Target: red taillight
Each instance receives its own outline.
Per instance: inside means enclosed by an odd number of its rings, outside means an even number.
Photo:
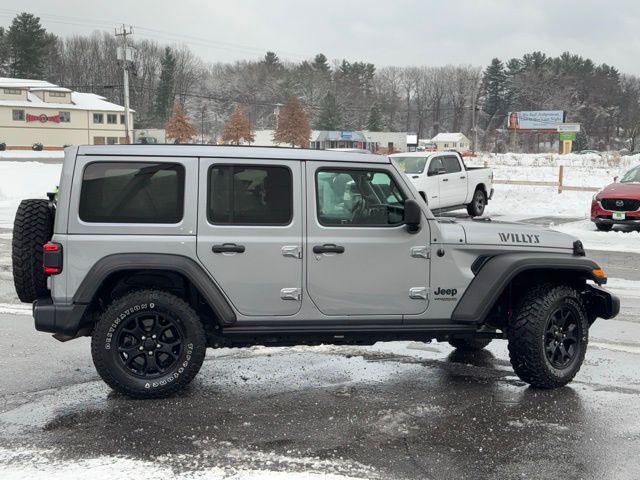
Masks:
[[[62,245],[54,242],[49,242],[43,246],[43,268],[44,274],[48,276],[61,274],[62,270]]]

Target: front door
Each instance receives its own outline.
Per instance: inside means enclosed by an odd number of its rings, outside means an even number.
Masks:
[[[311,299],[321,312],[327,315],[384,315],[390,317],[423,313],[428,306],[429,266],[429,228],[425,217],[421,231],[415,234],[408,233],[403,222],[404,202],[408,195],[399,187],[402,183],[397,172],[388,165],[337,164],[334,168],[315,162],[306,162],[307,204],[307,288]]]
[[[200,158],[200,166],[197,253],[198,257],[237,310],[247,316],[292,315],[298,312],[301,306],[302,280],[302,200],[300,163],[296,161],[261,160],[257,161],[207,158]]]

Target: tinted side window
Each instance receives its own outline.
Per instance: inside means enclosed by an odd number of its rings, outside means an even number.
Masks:
[[[175,224],[182,220],[183,215],[185,171],[183,165],[167,163],[137,162],[97,162],[87,165],[84,171],[80,197],[79,214],[81,220],[87,222],[112,223],[152,223]]]
[[[379,171],[355,170],[344,170],[321,170],[316,175],[317,213],[320,224],[328,226],[393,226],[401,224],[403,220],[405,196],[388,173]]]
[[[267,225],[288,225],[292,218],[293,207],[292,176],[291,172],[287,167],[271,166],[215,165],[209,169],[209,185],[207,213],[209,222],[216,224]]]
[[[461,168],[460,163],[457,157],[453,156],[448,156],[443,158],[444,169],[445,168],[448,174],[449,173],[453,173],[460,172]]]
[[[428,175],[438,175],[444,168],[441,157],[439,157],[431,160],[428,171]]]

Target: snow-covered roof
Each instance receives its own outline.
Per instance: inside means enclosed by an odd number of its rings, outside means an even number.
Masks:
[[[24,79],[4,77],[0,77],[0,88],[25,88],[38,87],[42,88],[51,87],[57,87],[57,85],[42,80]]]
[[[30,86],[29,91],[49,91],[64,92],[68,93],[73,91],[69,89],[64,87],[59,87],[55,86],[57,87],[31,87]]]
[[[72,91],[63,87],[60,87],[45,81],[35,80],[16,79],[0,77],[0,88],[24,88],[28,89],[27,96],[27,100],[0,100],[0,106],[5,106],[27,108],[51,109],[62,110],[80,110],[101,111],[124,112],[124,107],[107,101],[105,97],[91,93],[84,93]],[[31,91],[60,91],[71,92],[71,103],[62,103],[46,102]]]
[[[469,140],[464,134],[459,132],[455,133],[446,133],[442,132],[444,133],[439,133],[430,140],[433,142],[458,142],[462,140]]]

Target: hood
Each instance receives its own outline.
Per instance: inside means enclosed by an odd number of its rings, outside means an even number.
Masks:
[[[535,248],[556,248],[573,250],[573,245],[577,238],[567,234],[529,224],[484,220],[469,220],[455,221],[463,229],[466,239],[466,244],[471,245],[513,246]],[[449,225],[441,225],[446,230]]]
[[[607,198],[621,198],[640,199],[640,183],[612,183],[596,194],[598,199]]]

